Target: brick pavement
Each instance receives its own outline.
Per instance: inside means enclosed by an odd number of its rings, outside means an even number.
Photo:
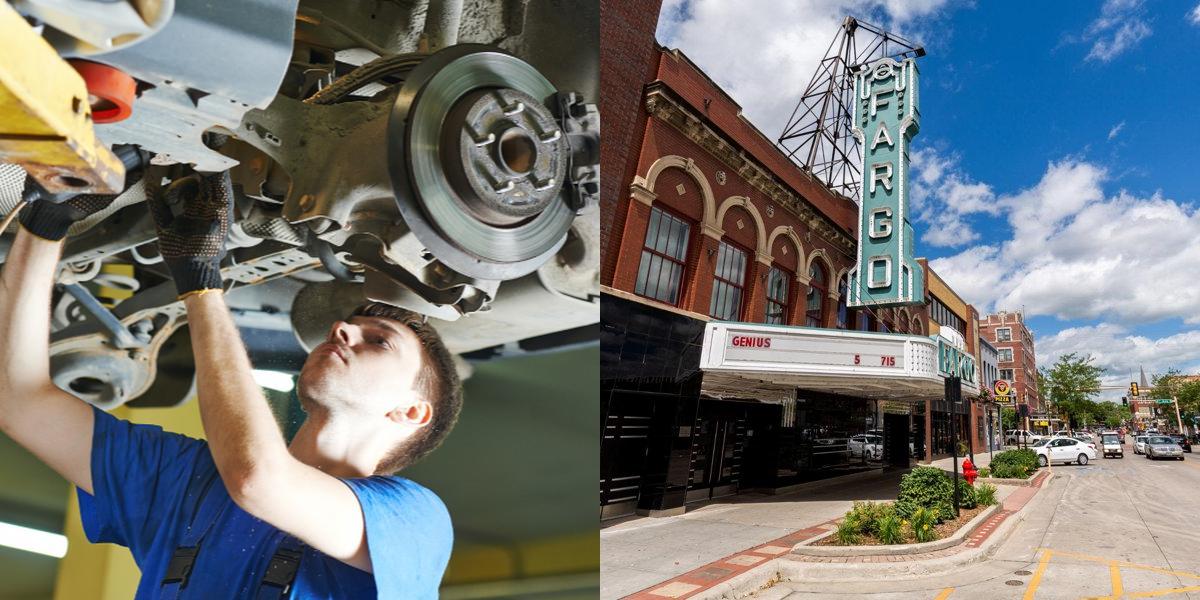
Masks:
[[[839,519],[830,520],[815,526],[799,530],[772,541],[729,556],[627,596],[625,600],[657,600],[663,598],[687,598],[695,595],[775,558],[785,558],[792,561],[837,564],[860,563],[909,562],[949,556],[981,546],[1007,518],[1016,513],[1032,499],[1045,482],[1048,474],[1042,470],[1029,486],[1018,488],[1003,501],[1001,510],[990,517],[963,543],[944,549],[920,554],[844,557],[824,557],[787,554],[796,544],[811,539],[835,528]]]

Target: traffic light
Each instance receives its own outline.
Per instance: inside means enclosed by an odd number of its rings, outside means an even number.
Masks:
[[[1128,406],[1129,402],[1128,401],[1128,397],[1122,397],[1122,405],[1124,406]]]
[[[1130,395],[1134,397],[1138,397],[1139,393],[1138,384],[1135,382],[1131,382],[1130,387]]]

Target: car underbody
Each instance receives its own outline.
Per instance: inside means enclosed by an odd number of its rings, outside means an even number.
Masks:
[[[163,182],[195,172],[230,171],[236,194],[227,260],[221,265],[229,303],[252,355],[293,371],[334,322],[368,299],[424,313],[433,320],[453,353],[477,357],[547,349],[596,340],[599,320],[598,187],[599,178],[598,15],[545,0],[352,0],[145,0],[141,1],[19,0],[5,7],[5,31],[26,27],[50,45],[53,54],[21,53],[23,69],[51,71],[67,59],[84,77],[96,137],[89,148],[86,132],[56,142],[22,136],[13,117],[0,119],[0,208],[7,215],[36,187],[41,201],[59,201],[79,193],[120,193],[109,208],[73,226],[66,243],[51,308],[51,371],[56,385],[102,408],[176,405],[190,396],[194,375],[184,309],[157,252],[155,226],[145,205],[147,177]],[[145,157],[144,176],[122,186],[105,154],[132,146]],[[8,91],[29,106],[70,101],[72,97]],[[46,160],[47,148],[74,150],[76,162]],[[118,93],[123,76],[137,89],[126,107]],[[0,241],[0,255],[7,255],[16,225]]]

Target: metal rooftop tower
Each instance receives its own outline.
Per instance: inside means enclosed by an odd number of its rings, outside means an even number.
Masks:
[[[884,57],[896,59],[925,56],[924,48],[878,27],[847,16],[831,43],[777,142],[786,155],[836,192],[857,200],[861,178],[861,150],[859,142],[852,134],[852,107],[855,69],[862,65]]]

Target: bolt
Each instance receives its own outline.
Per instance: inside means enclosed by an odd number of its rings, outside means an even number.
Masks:
[[[535,191],[544,191],[552,189],[556,184],[556,179],[552,177],[542,181],[534,180]]]
[[[503,113],[507,116],[514,116],[524,111],[525,110],[525,106],[523,102],[518,101],[511,105],[502,107]]]
[[[543,143],[548,143],[553,142],[561,138],[561,130],[556,129],[551,132],[547,133],[543,133],[538,136],[539,141]]]
[[[489,133],[486,138],[481,140],[476,136],[472,133],[467,133],[474,141],[476,147],[483,147],[487,146],[491,144],[495,141],[496,137],[493,133]]]
[[[501,184],[497,184],[493,186],[493,190],[498,193],[504,193],[514,189],[515,185],[512,180],[507,180]]]

